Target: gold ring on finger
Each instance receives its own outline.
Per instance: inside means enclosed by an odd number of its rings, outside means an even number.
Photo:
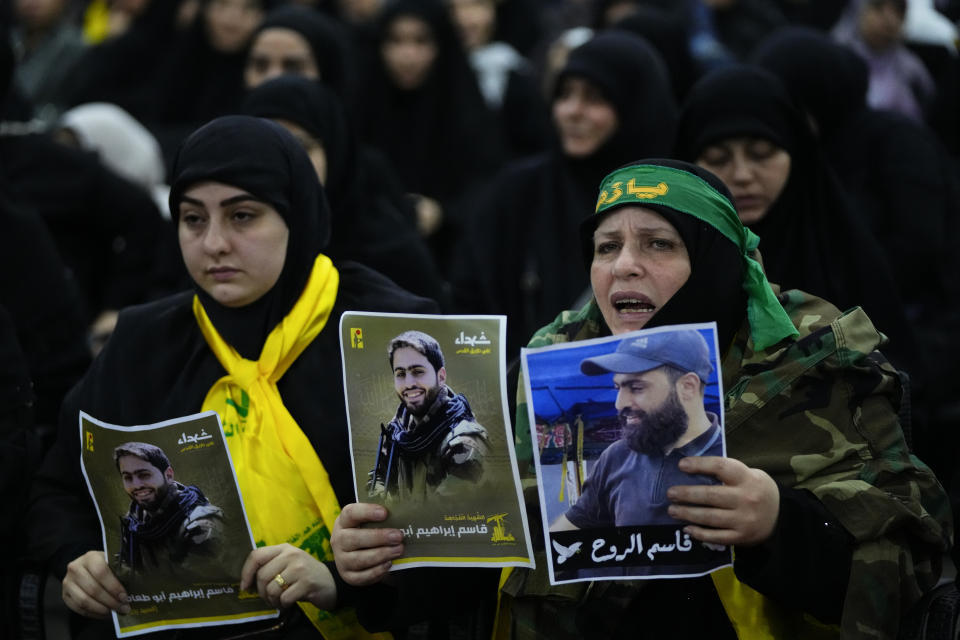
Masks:
[[[290,585],[284,579],[280,573],[275,576],[274,580],[280,587],[284,592]]]

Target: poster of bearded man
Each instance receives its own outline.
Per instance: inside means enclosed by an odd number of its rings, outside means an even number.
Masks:
[[[225,437],[235,432],[230,424],[224,429],[216,412],[209,411],[146,425],[115,425],[80,412],[81,468],[101,525],[104,553],[109,569],[122,585],[129,599],[128,613],[111,612],[117,637],[135,636],[160,630],[240,623],[277,617],[278,611],[260,598],[255,591],[240,591],[241,568],[255,546]]]
[[[420,566],[532,567],[532,550],[518,476],[506,399],[505,320],[504,316],[422,315],[348,312],[341,315],[341,343],[344,372],[344,385],[357,501],[385,506],[388,516],[378,527],[400,529],[403,536],[403,554],[392,561],[391,571]]]
[[[654,328],[608,337],[522,350],[526,403],[534,452],[550,578],[553,584],[585,580],[687,577],[703,575],[732,563],[729,547],[696,541],[685,531],[685,523],[670,516],[668,490],[674,486],[718,484],[714,477],[683,472],[683,458],[698,456],[725,456],[722,378],[719,365],[715,323]]]

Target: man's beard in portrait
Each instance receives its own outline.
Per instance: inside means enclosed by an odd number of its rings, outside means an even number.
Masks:
[[[141,502],[134,499],[140,507],[150,512],[156,511],[163,504],[164,500],[169,492],[171,487],[171,481],[167,481],[161,486],[156,488],[149,500]]]
[[[633,450],[646,455],[663,455],[668,447],[678,440],[688,429],[688,417],[674,388],[658,409],[648,412],[626,408],[620,411],[619,418],[627,444]],[[639,423],[631,423],[627,420],[633,417],[639,418]]]
[[[399,397],[410,414],[417,418],[421,418],[427,413],[434,403],[443,385],[437,385],[437,386],[427,389],[423,401],[417,405],[411,405],[401,396]]]

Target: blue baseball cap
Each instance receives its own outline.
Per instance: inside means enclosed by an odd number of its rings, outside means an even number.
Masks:
[[[701,334],[695,330],[683,330],[662,332],[625,339],[619,344],[615,352],[585,359],[580,364],[582,374],[593,376],[608,373],[643,373],[661,366],[670,365],[680,370],[697,374],[701,381],[706,382],[713,370],[708,346]]]

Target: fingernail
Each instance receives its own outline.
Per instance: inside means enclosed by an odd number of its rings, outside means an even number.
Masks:
[[[118,599],[122,602],[129,602],[129,597],[126,593],[122,592],[117,595]]]
[[[398,531],[393,531],[388,534],[388,539],[389,543],[393,544],[397,544],[401,542],[403,538],[402,532]]]
[[[668,499],[674,500],[677,498],[677,494],[676,490],[672,489],[668,489],[667,494]]]
[[[381,506],[378,506],[375,511],[374,516],[380,519],[384,519],[387,517],[387,513],[386,509]]]
[[[386,570],[389,570],[392,566],[392,562],[390,561],[386,561],[388,562],[383,563],[382,567]]]
[[[403,545],[398,545],[392,548],[392,553],[394,557],[398,557],[402,555],[404,550],[404,549]]]
[[[132,608],[128,605],[124,604],[118,610],[120,614],[125,615],[129,614]]]
[[[678,467],[683,470],[687,470],[690,466],[690,462],[688,458],[682,458],[678,463]]]
[[[677,508],[673,506],[669,506],[667,511],[670,516],[675,517],[677,512]]]

